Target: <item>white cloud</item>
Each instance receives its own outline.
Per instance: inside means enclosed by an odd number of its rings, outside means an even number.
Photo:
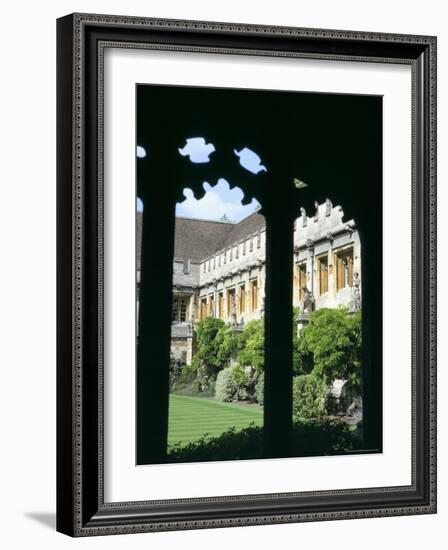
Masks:
[[[229,185],[224,179],[220,179],[215,187],[211,187],[207,182],[203,183],[206,193],[202,199],[197,200],[190,189],[185,189],[184,194],[186,198],[182,203],[178,203],[176,210],[176,215],[203,219],[218,220],[225,215],[232,220],[237,222],[246,217],[259,207],[259,204],[254,198],[249,205],[242,205],[241,201],[244,196],[243,192],[238,188],[230,189]]]

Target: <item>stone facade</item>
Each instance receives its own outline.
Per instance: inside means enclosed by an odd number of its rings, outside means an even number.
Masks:
[[[173,303],[172,354],[180,361],[190,363],[193,353],[193,324],[209,316],[218,317],[238,328],[252,320],[258,319],[263,315],[264,307],[266,230],[264,216],[255,212],[237,224],[182,218],[176,218],[176,242],[173,266]],[[361,248],[359,236],[354,221],[344,222],[342,207],[334,207],[328,199],[324,204],[316,204],[315,213],[310,217],[303,210],[294,227],[294,272],[293,305],[299,308],[299,327],[305,323],[308,315],[313,309],[343,305],[352,310],[360,309]]]

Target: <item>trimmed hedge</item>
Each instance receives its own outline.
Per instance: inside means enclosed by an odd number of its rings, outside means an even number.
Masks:
[[[168,453],[167,462],[191,462],[264,458],[263,441],[263,428],[252,425],[238,432],[233,428],[225,432],[220,437],[213,437],[205,436],[196,442],[185,445],[178,445],[171,448]],[[354,441],[347,426],[341,422],[327,420],[323,421],[309,420],[303,420],[294,422],[293,431],[293,447],[291,455],[296,457],[332,455],[348,453],[354,449]]]

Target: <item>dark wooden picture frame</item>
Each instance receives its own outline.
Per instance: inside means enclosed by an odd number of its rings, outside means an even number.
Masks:
[[[57,20],[57,58],[58,219],[58,359],[57,530],[72,536],[82,536],[181,529],[187,529],[429,513],[436,512],[436,258],[436,38],[429,37],[187,21],[165,20],[101,15],[75,14]],[[103,150],[103,53],[108,44],[123,48],[151,48],[175,51],[226,53],[349,61],[408,64],[412,72],[412,290],[412,484],[407,486],[288,493],[224,496],[157,501],[127,502],[109,503],[104,501],[103,470],[103,206],[102,172]],[[290,300],[290,283],[284,285],[279,268],[270,272],[280,277],[268,286],[266,315],[279,347],[265,348],[273,354],[279,353],[282,339],[291,338],[288,329],[280,331],[276,320],[281,319]],[[374,404],[381,401],[381,377],[376,377],[371,405],[366,403],[366,423],[371,422],[372,448],[379,448],[378,432],[382,419]],[[285,234],[280,227],[267,244],[272,261],[289,269],[291,243],[278,237]],[[282,425],[290,404],[287,400],[278,407],[272,407],[269,416],[274,426]],[[365,330],[378,323],[381,313],[373,304]],[[287,384],[287,371],[273,379],[274,384]],[[369,243],[367,212],[364,228]],[[362,199],[346,197],[345,204]],[[362,288],[367,295],[373,290]],[[272,441],[275,449],[280,441]]]

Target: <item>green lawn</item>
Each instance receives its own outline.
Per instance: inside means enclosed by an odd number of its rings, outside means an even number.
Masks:
[[[263,422],[263,412],[261,408],[221,402],[210,399],[171,394],[169,405],[168,447],[178,443],[185,444],[196,441],[206,434],[213,436],[218,436],[230,428],[242,429],[248,427],[252,423],[261,426]]]

